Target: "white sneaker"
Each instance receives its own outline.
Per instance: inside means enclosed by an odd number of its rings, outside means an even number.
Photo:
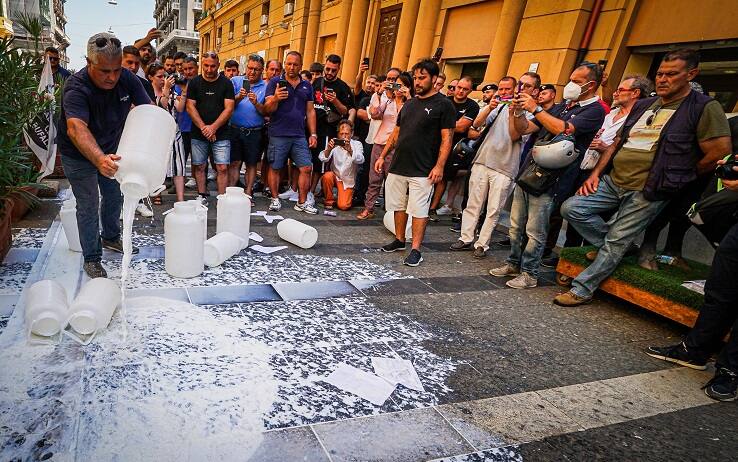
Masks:
[[[297,203],[294,206],[294,210],[299,211],[301,211],[312,215],[316,215],[318,213],[318,209],[307,201],[303,204]]]
[[[499,267],[489,270],[489,274],[497,277],[512,276],[516,276],[520,274],[520,270],[519,268],[508,263],[506,263]]]
[[[511,280],[507,281],[506,285],[511,288],[520,289],[533,288],[537,286],[537,279],[532,276],[526,272],[522,272],[520,275]]]
[[[436,210],[436,214],[440,216],[452,215],[453,213],[453,209],[447,205],[443,205],[443,206],[439,208]]]
[[[281,210],[282,204],[281,206],[281,202],[279,198],[275,198],[273,199],[272,199],[269,207],[269,211],[276,211],[274,212]]]
[[[299,192],[292,190],[291,188],[278,195],[278,199],[292,200],[292,198],[297,196]]]
[[[314,206],[315,204],[315,198],[313,193],[311,192],[309,192],[307,196],[306,203],[311,205]]]
[[[193,178],[191,178],[185,183],[185,187],[189,189],[195,189],[197,186],[196,180]]]
[[[147,217],[148,218],[153,216],[154,215],[153,211],[148,208],[143,202],[139,202],[139,203],[136,208],[136,213],[137,213],[143,217]]]
[[[208,201],[207,197],[202,196],[198,195],[196,199],[200,204],[206,207],[208,206]]]

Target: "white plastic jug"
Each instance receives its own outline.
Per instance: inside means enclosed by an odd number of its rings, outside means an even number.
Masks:
[[[316,229],[310,226],[293,219],[286,219],[279,222],[277,229],[279,237],[284,240],[304,249],[308,249],[314,246],[318,238],[318,234]]]
[[[78,333],[88,335],[107,327],[115,310],[122,301],[122,292],[119,286],[112,280],[105,278],[96,278],[87,282],[80,290],[77,296],[70,306],[68,324]]]
[[[173,277],[184,278],[191,278],[200,275],[204,268],[203,254],[204,250],[204,244],[202,220],[193,204],[189,202],[175,202],[173,212],[166,215],[164,224],[165,244],[165,271]]]
[[[120,184],[120,188],[123,195],[140,199],[163,191],[163,184],[166,174],[177,126],[173,117],[165,110],[156,105],[138,105],[130,111],[127,117],[117,152],[121,156],[115,178]]]
[[[251,209],[251,201],[250,196],[246,195],[243,189],[239,187],[227,187],[225,194],[218,195],[216,233],[228,231],[238,235],[243,241],[243,248],[248,247]]]
[[[195,205],[195,211],[199,219],[201,220],[203,229],[203,241],[207,239],[207,227],[208,211],[208,207],[200,201],[196,199],[192,199],[185,202]]]
[[[25,316],[25,320],[27,331],[37,335],[48,337],[53,336],[60,332],[65,327],[69,309],[67,294],[64,288],[58,282],[51,280],[42,280],[33,284],[28,290],[26,295]]]
[[[395,236],[395,229],[394,212],[386,212],[383,219],[383,223],[387,230],[389,230]],[[405,235],[406,239],[412,239],[412,215],[408,215],[408,218]]]
[[[60,217],[62,225],[68,244],[69,250],[77,252],[82,252],[79,236],[79,232],[77,224],[76,213],[76,199],[73,197],[64,201],[60,210]]]
[[[228,231],[224,231],[216,235],[205,241],[204,248],[204,261],[207,266],[211,267],[218,266],[226,260],[239,252],[245,246],[241,237]]]

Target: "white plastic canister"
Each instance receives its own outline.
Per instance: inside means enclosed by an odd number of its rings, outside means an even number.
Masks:
[[[251,209],[251,201],[250,196],[246,195],[243,189],[239,187],[226,187],[226,193],[218,196],[216,234],[227,231],[235,234],[243,239],[243,248],[248,247]]]
[[[60,212],[60,217],[62,225],[68,244],[69,250],[77,252],[82,252],[79,236],[79,233],[76,216],[76,199],[73,197],[64,201],[63,202]]]
[[[185,201],[194,205],[196,214],[202,223],[203,231],[203,240],[207,240],[207,227],[208,211],[208,207],[201,202],[201,201],[196,199],[191,200]]]
[[[218,266],[226,260],[239,252],[244,246],[242,237],[228,231],[224,231],[216,235],[205,241],[204,248],[204,261],[207,266],[211,267]]]
[[[69,309],[67,294],[65,290],[58,282],[51,280],[42,280],[33,284],[28,290],[26,297],[25,316],[25,320],[27,331],[40,336],[52,336],[57,334],[65,327]]]
[[[194,204],[187,202],[176,202],[174,206],[173,212],[166,215],[164,224],[165,244],[165,271],[172,276],[180,278],[190,278],[198,276],[202,273],[204,266],[203,254],[204,250],[202,218],[198,215]]]
[[[386,212],[383,219],[383,223],[387,230],[389,230],[395,236],[395,229],[394,212]],[[407,240],[408,239],[412,238],[412,215],[408,215],[408,219],[405,236]]]
[[[286,219],[279,222],[277,229],[279,237],[284,240],[304,249],[308,249],[314,246],[318,238],[318,234],[316,229],[310,226],[293,219]]]
[[[122,292],[119,286],[112,280],[105,278],[96,278],[89,281],[80,289],[79,293],[71,305],[69,312],[68,324],[79,334],[89,335],[107,327],[115,310],[121,302]]]
[[[124,196],[140,199],[150,194],[154,195],[163,190],[162,184],[165,178],[175,135],[177,126],[173,117],[164,109],[154,105],[139,105],[132,109],[128,114],[117,151],[121,158],[118,162],[119,167],[114,177],[120,184],[120,189]]]

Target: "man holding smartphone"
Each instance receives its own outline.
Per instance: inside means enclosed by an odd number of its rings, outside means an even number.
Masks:
[[[298,201],[294,208],[309,214],[317,214],[317,209],[306,200],[310,184],[310,175],[312,168],[310,149],[317,146],[316,120],[313,102],[313,89],[309,82],[302,79],[299,74],[302,64],[302,55],[296,51],[291,51],[286,54],[284,65],[285,73],[272,78],[266,87],[265,113],[270,114],[269,135],[269,145],[267,151],[267,157],[271,167],[268,180],[272,199],[269,210],[278,212],[281,208],[281,202],[278,196],[280,171],[286,164],[289,157],[299,170],[298,185]],[[306,123],[310,135],[306,141],[305,134]]]

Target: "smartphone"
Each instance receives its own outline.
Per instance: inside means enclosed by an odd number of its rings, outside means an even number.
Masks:
[[[348,143],[348,141],[346,140],[337,138],[333,138],[334,146],[338,146],[345,147]]]
[[[244,79],[243,82],[242,87],[247,93],[250,92],[250,84],[248,80]]]
[[[362,63],[364,65],[369,66],[370,60],[370,58],[368,57],[364,57]]]
[[[601,68],[603,72],[605,70],[608,63],[608,60],[606,59],[602,59],[598,61],[598,64]]]
[[[432,58],[432,60],[436,62],[440,62],[443,50],[443,47],[438,47],[435,52]]]
[[[327,93],[335,94],[335,90],[331,88],[326,87],[324,91]]]
[[[522,91],[523,87],[523,83],[520,81],[519,81],[517,86],[516,97],[515,95],[516,99]]]
[[[288,85],[288,84],[287,80],[283,79],[280,79],[278,82],[278,87],[285,87],[285,89]]]
[[[400,83],[392,83],[389,85],[389,89],[396,91],[400,90],[402,88],[402,84]]]

